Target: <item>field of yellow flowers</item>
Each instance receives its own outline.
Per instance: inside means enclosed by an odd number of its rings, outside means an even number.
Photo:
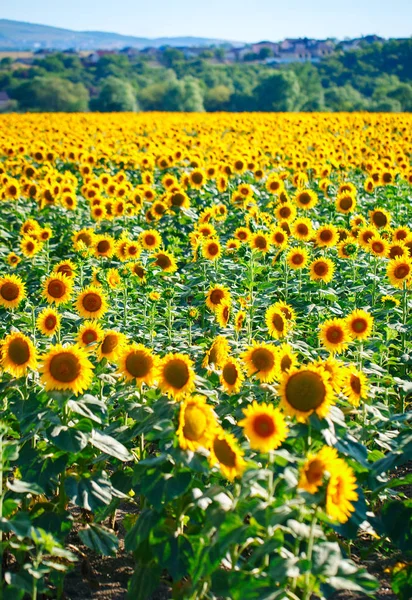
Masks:
[[[397,599],[412,598],[411,400],[412,166],[412,115],[400,114],[147,114],[9,115],[0,118],[0,572],[2,598],[69,598],[65,582],[80,561],[87,572],[88,556],[128,556],[134,566],[127,585],[130,600],[149,600],[160,586],[176,599],[301,600],[350,597],[380,597],[379,582],[363,565],[374,555]]]

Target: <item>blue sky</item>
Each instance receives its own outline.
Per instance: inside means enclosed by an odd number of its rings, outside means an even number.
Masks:
[[[409,37],[412,33],[412,0],[347,0],[343,1],[331,0],[202,0],[101,0],[97,1],[77,0],[64,1],[58,0],[17,0],[5,3],[0,11],[0,18],[19,20],[78,30],[100,30],[145,37],[155,37],[188,35],[244,41],[279,40],[284,38],[305,36],[317,38],[333,37],[342,38],[375,33],[384,37]]]

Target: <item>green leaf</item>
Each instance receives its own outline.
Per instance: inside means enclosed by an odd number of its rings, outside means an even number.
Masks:
[[[78,506],[87,510],[93,511],[102,506],[109,504],[112,498],[112,488],[109,481],[101,475],[97,475],[93,477],[83,477],[79,479],[73,476],[66,478],[65,485],[66,494],[72,502]]]
[[[322,542],[317,544],[313,547],[312,562],[312,573],[316,575],[321,575],[329,577],[335,576],[338,571],[339,564],[342,558],[341,552],[338,543],[334,542]]]
[[[162,569],[160,565],[154,564],[149,565],[137,565],[128,586],[128,600],[148,600],[159,585]]]
[[[394,592],[400,600],[410,600],[412,597],[412,566],[411,564],[405,565],[401,568],[396,567],[393,571],[391,580],[392,588]]]
[[[132,460],[133,456],[127,449],[124,445],[119,442],[114,438],[108,435],[102,433],[97,430],[94,430],[89,440],[92,445],[100,450],[104,453],[114,457],[122,461],[127,461]]]
[[[32,493],[30,494],[39,495],[44,493],[44,490],[37,484],[33,482],[26,482],[15,478],[12,482],[8,481],[7,484],[8,489],[16,493],[25,494]]]
[[[137,518],[136,522],[126,535],[125,540],[125,547],[126,551],[131,552],[135,551],[142,542],[148,539],[151,531],[159,521],[160,517],[159,513],[151,509],[144,509]]]
[[[78,535],[84,544],[95,552],[104,556],[114,556],[116,553],[119,545],[119,541],[116,535],[109,529],[100,525],[92,524],[84,529],[78,531]]]
[[[87,445],[89,437],[82,432],[74,428],[62,427],[56,427],[51,434],[52,442],[60,449],[72,453],[77,453],[82,451]]]

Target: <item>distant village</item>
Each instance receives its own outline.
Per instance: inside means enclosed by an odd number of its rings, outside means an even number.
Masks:
[[[129,46],[122,49],[98,50],[91,52],[73,49],[63,50],[64,54],[78,55],[85,67],[92,66],[98,63],[103,56],[112,55],[124,55],[131,59],[145,58],[150,61],[161,62],[162,54],[168,49],[172,48],[182,54],[185,59],[205,59],[209,61],[224,64],[248,62],[256,62],[268,64],[283,64],[301,62],[309,62],[316,63],[338,51],[350,51],[375,42],[384,42],[384,39],[376,35],[370,35],[364,37],[342,41],[330,39],[318,40],[307,38],[291,38],[278,42],[263,41],[242,46],[233,46],[229,44],[225,44],[218,46],[169,46],[138,48]],[[31,65],[35,60],[46,56],[56,51],[51,49],[40,49],[34,52],[13,52],[14,63],[25,65]],[[8,52],[0,52],[0,58],[8,55]]]

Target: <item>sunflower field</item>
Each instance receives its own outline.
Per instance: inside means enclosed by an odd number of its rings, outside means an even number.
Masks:
[[[412,432],[411,428],[412,304],[412,115],[403,114],[7,114],[0,118],[0,558],[1,599],[78,598],[67,586],[74,574],[90,583],[88,598],[99,597],[99,583],[90,571],[93,556],[110,568],[110,559],[121,556],[128,563],[127,591],[118,596],[138,600],[157,598],[251,600],[412,597]]]

